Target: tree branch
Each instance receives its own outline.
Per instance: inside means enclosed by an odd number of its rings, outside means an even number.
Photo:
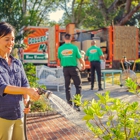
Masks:
[[[40,11],[37,16],[38,21],[35,23],[38,25],[41,23],[46,15],[47,12],[50,7],[51,7],[52,3],[48,2],[50,3],[46,3],[46,5],[43,9],[42,7],[42,10],[39,10],[40,7],[38,5],[37,10],[38,11]],[[41,3],[38,4],[41,5]]]
[[[35,2],[32,8],[33,9],[34,9],[36,4],[37,4],[37,0],[35,0]],[[31,13],[31,17],[33,17],[33,13],[34,11],[32,9]]]
[[[119,0],[115,0],[108,9],[108,13],[112,12],[114,9],[117,9],[117,4]]]
[[[109,130],[104,126],[100,118],[98,118],[100,125],[105,129],[108,134],[110,134]],[[113,140],[111,136],[109,135],[110,136],[110,140]]]
[[[101,11],[102,15],[104,16],[105,20],[108,20],[108,16],[107,15],[108,11],[105,5],[103,0],[98,0],[98,7]]]
[[[81,20],[81,15],[82,15],[80,11],[82,10],[82,6],[84,2],[84,0],[81,0],[81,1],[78,5],[75,12],[76,22],[77,24],[79,21],[80,18]],[[76,15],[77,12],[77,17]]]
[[[23,14],[26,14],[27,2],[27,0],[23,0],[22,3],[23,6],[22,10]]]
[[[43,18],[45,14],[43,14],[47,12],[46,11],[44,8],[44,12],[43,10],[38,16],[38,20],[39,19],[37,22],[37,26],[39,26],[39,25],[43,19]],[[44,7],[46,8],[48,7]]]
[[[73,23],[75,19],[74,8],[75,0],[72,1],[72,6],[71,10],[72,10],[71,20]]]
[[[60,7],[64,10],[65,10],[66,13],[69,18],[70,18],[69,11],[68,13],[67,7],[66,0],[64,1],[65,3],[64,7],[61,3]]]
[[[118,25],[124,25],[128,20],[129,22],[129,20],[133,15],[133,14],[139,10],[140,8],[140,2],[136,7],[131,10],[126,16],[122,18]]]
[[[132,0],[126,0],[125,11],[123,15],[124,18],[130,11],[131,4]]]

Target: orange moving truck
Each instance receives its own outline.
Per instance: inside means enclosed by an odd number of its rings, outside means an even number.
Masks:
[[[138,43],[139,39],[138,32],[138,28],[137,28],[133,26],[108,26],[108,27],[96,30],[85,31],[78,29],[74,29],[73,24],[68,24],[71,26],[67,26],[69,30],[67,31],[67,27],[65,30],[74,36],[72,43],[76,45],[79,49],[84,51],[85,52],[91,46],[91,42],[93,39],[96,40],[97,46],[102,48],[101,49],[103,50],[104,54],[106,57],[106,68],[119,68],[116,66],[116,62],[120,62],[120,61],[123,57],[124,56],[128,58],[128,60],[134,60],[138,59]],[[62,36],[63,35],[59,26],[60,25],[56,25],[53,27],[49,28],[49,39],[48,51],[49,55],[48,60],[48,65],[51,66],[57,66],[59,65],[59,61],[57,57],[57,51],[60,45],[63,43]],[[86,70],[90,70],[90,65],[88,61],[84,61],[86,62]]]
[[[46,28],[48,27],[36,27],[30,26],[25,29],[29,29],[33,30],[33,33],[29,34],[27,38],[24,39],[24,43],[28,46],[26,50],[24,50],[24,54],[23,59],[24,63],[29,63],[46,64],[50,67],[55,67],[60,66],[60,63],[57,56],[57,52],[59,47],[64,43],[63,39],[63,35],[67,32],[73,35],[73,39],[72,43],[76,45],[79,49],[84,51],[85,52],[91,46],[91,42],[94,38],[96,41],[98,46],[101,47],[106,57],[106,68],[117,68],[115,61],[119,62],[122,58],[124,56],[128,58],[128,60],[136,60],[138,57],[138,39],[139,41],[138,32],[138,28],[137,28],[133,26],[108,26],[108,27],[96,30],[92,30],[88,31],[88,30],[75,29],[75,25],[73,24],[69,24],[65,27],[67,28],[62,28],[58,25],[56,25],[52,27]],[[90,66],[89,61],[85,61],[86,63],[86,70],[88,71],[90,70]],[[114,62],[114,66],[113,65]]]
[[[73,38],[72,43],[76,45],[79,49],[79,50],[83,50],[85,52],[91,46],[91,42],[94,38],[96,41],[98,46],[101,47],[106,57],[106,64],[105,68],[119,68],[120,64],[119,63],[123,56],[127,57],[129,61],[130,60],[136,60],[138,57],[138,39],[139,41],[138,32],[138,28],[130,26],[131,27],[125,26],[111,26],[104,28],[96,30],[92,30],[88,31],[88,30],[75,29],[75,25],[73,24],[69,24],[66,28],[62,28],[58,25],[56,25],[52,27],[46,28],[48,27],[34,27],[30,26],[24,29],[29,29],[33,31],[34,32],[30,34],[24,39],[24,43],[28,46],[24,51],[23,58],[23,62],[25,63],[44,64],[50,67],[56,67],[60,66],[60,63],[57,56],[57,52],[59,47],[64,43],[63,39],[63,35],[67,32],[73,35]],[[85,60],[86,65],[86,69],[84,72],[88,79],[90,72],[90,64],[88,60]]]
[[[26,30],[31,30],[29,31],[33,33],[30,33],[25,39],[24,37],[24,42],[27,46],[28,47],[24,50],[23,57],[23,59],[22,57],[24,63],[28,63],[41,64],[47,64],[48,62],[48,50],[47,46],[48,34],[48,28],[46,27],[39,27],[29,26],[25,28],[23,29]]]
[[[138,42],[139,38],[138,33],[138,28],[137,28],[133,26],[109,26],[101,29],[95,30],[91,30],[89,31],[77,29],[74,28],[74,24],[68,24],[70,25],[66,27],[65,32],[69,33],[73,35],[73,39],[72,43],[76,45],[79,49],[79,50],[83,50],[85,52],[91,46],[91,42],[93,39],[96,40],[97,46],[101,48],[103,52],[106,57],[106,63],[103,69],[108,69],[112,68],[115,69],[119,69],[120,67],[120,61],[123,57],[124,56],[128,58],[128,60],[132,61],[138,59]],[[54,27],[49,28],[48,51],[48,66],[52,67],[56,67],[60,65],[60,63],[58,59],[57,54],[58,49],[64,42],[62,38],[63,34],[59,25],[52,26]],[[86,68],[84,72],[83,70],[84,75],[89,79],[90,71],[90,64],[88,60],[85,60]]]

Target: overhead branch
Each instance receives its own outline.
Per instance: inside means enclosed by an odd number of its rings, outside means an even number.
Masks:
[[[119,0],[115,0],[110,6],[108,9],[108,13],[112,13],[110,12],[115,11],[113,10],[118,8],[118,4]]]
[[[111,13],[119,8],[123,6],[124,7],[126,5],[128,5],[125,7],[129,9],[131,7],[128,6],[129,4],[126,4],[126,1],[126,0],[115,0],[110,6],[107,10],[108,13]],[[128,0],[127,1],[131,1],[132,0]],[[131,6],[132,5],[130,5],[130,6]]]
[[[35,9],[36,3],[37,5],[37,0],[35,0],[33,7],[30,9]],[[31,17],[33,17],[34,10],[31,10]]]
[[[81,0],[77,7],[75,11],[81,10],[83,2],[85,1],[83,0]]]
[[[100,9],[102,14],[107,21],[108,19],[108,11],[105,5],[103,0],[98,0],[98,8]]]
[[[66,0],[65,1],[65,8],[64,8],[68,16],[70,17],[69,13],[67,9],[67,4]]]
[[[39,25],[42,21],[44,18],[46,11],[47,8],[49,8],[49,6],[46,6],[43,11],[39,14],[37,19],[39,19],[37,22],[37,26],[39,26]]]
[[[85,18],[83,18],[80,22],[76,24],[76,28],[80,28],[85,20],[87,19]]]
[[[87,16],[86,15],[84,19],[83,17],[82,20],[79,20],[81,21],[76,23],[76,28],[79,28],[83,23],[86,19],[86,17],[88,16],[88,13],[87,15],[86,13]]]
[[[66,0],[65,0],[65,4],[63,5],[61,4],[60,6],[66,13],[69,18],[70,18],[70,15],[67,9],[67,5]]]
[[[52,4],[51,3],[47,3],[49,4],[45,6],[43,10],[39,11],[41,12],[39,13],[37,18],[38,20],[36,24],[39,25],[43,20],[46,15],[47,11],[51,6]]]
[[[133,15],[133,14],[139,10],[140,8],[140,2],[136,7],[131,10],[126,16],[122,18],[118,25],[124,25],[128,20],[129,22],[129,20]]]
[[[130,11],[131,5],[132,0],[126,0],[125,11],[123,15],[124,18]]]
[[[78,4],[77,9],[78,10],[75,10],[76,24],[79,20],[80,19],[81,21],[81,15],[83,14],[81,14],[83,3],[84,5],[84,0],[80,0],[82,1]],[[76,15],[77,13],[77,17]]]
[[[23,14],[26,14],[27,4],[27,0],[23,0],[22,2],[23,8],[22,7]]]
[[[74,14],[75,16],[74,11],[75,0],[73,0],[72,2],[71,13],[72,11],[71,18],[72,23],[75,19],[75,18]]]

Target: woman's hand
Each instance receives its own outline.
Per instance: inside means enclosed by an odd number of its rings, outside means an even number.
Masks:
[[[24,98],[24,103],[25,107],[23,112],[26,114],[28,114],[30,111],[31,103],[30,105],[30,100],[28,98]]]
[[[24,108],[24,111],[22,111],[26,114],[28,114],[30,112],[30,108],[28,107],[29,108]]]
[[[27,93],[30,97],[30,99],[34,100],[32,101],[37,101],[39,99],[40,95],[38,93],[38,89],[34,88],[27,88]]]

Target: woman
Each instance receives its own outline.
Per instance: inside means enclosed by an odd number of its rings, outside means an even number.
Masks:
[[[0,22],[0,140],[24,140],[23,117],[24,113],[26,113],[29,111],[24,109],[24,101],[26,104],[28,96],[29,95],[32,100],[38,100],[39,96],[37,90],[29,87],[29,84],[26,76],[21,62],[10,55],[11,52],[14,45],[14,40],[15,38],[14,34],[15,30],[11,25],[5,22]]]

